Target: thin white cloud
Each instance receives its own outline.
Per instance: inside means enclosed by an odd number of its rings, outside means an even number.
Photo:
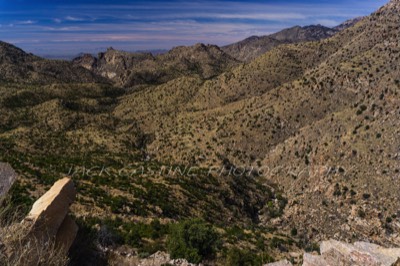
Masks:
[[[162,5],[146,5],[134,3],[127,5],[100,5],[96,4],[77,6],[66,6],[65,9],[69,12],[79,12],[76,14],[85,15],[86,10],[90,10],[91,15],[103,17],[105,13],[109,16],[121,17],[124,13],[136,19],[165,19],[188,18],[192,17],[201,18],[220,17],[224,18],[241,19],[301,19],[318,16],[357,17],[355,16],[365,15],[365,10],[372,10],[384,4],[386,0],[364,1],[361,8],[358,0],[349,0],[346,4],[326,3],[320,5],[302,4],[298,3],[289,5],[286,3],[248,3],[217,1],[203,1],[199,2],[193,1],[163,3]]]
[[[302,19],[306,19],[307,17],[308,16],[302,14],[296,13],[255,13],[251,14],[212,14],[211,16],[216,18],[229,19],[238,19],[269,20],[285,20]]]
[[[15,22],[15,24],[22,25],[30,25],[38,23],[36,22],[38,21],[29,20],[25,20],[23,21],[19,21]]]
[[[80,27],[40,27],[44,30],[49,31],[67,31],[74,32],[82,30],[82,28]]]
[[[73,16],[67,16],[66,15],[65,20],[69,21],[78,22],[87,21],[85,20],[87,19]]]

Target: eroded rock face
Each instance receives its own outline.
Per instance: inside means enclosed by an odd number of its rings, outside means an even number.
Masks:
[[[7,194],[11,187],[14,183],[16,181],[17,175],[13,168],[8,164],[6,163],[0,163],[0,198]]]

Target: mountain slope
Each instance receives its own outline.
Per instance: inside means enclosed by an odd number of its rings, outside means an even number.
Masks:
[[[393,217],[397,217],[399,185],[392,180],[398,176],[399,122],[399,58],[399,1],[393,1],[383,8],[351,27],[328,39],[317,42],[281,46],[252,62],[199,85],[194,82],[172,81],[166,86],[175,89],[165,94],[172,100],[183,91],[197,86],[185,100],[178,103],[179,108],[167,110],[171,102],[161,103],[144,108],[140,99],[148,99],[166,90],[161,88],[146,92],[145,98],[139,93],[126,97],[116,109],[116,115],[122,119],[135,117],[145,132],[154,134],[154,141],[147,146],[148,153],[159,158],[205,165],[214,165],[226,160],[237,166],[269,167],[270,171],[265,176],[283,187],[290,203],[286,211],[286,219],[279,223],[288,230],[297,224],[302,229],[303,238],[317,240],[337,234],[344,238],[351,238],[353,233],[359,238],[367,237],[383,243],[400,243],[394,232],[399,229],[398,223],[388,223]],[[269,59],[279,51],[283,67],[293,65],[294,69],[302,69],[296,81],[281,79],[275,86],[267,87],[271,82],[262,82],[270,63],[276,67],[278,62]],[[330,217],[337,217],[342,226],[340,230],[334,227]],[[347,224],[345,217],[351,217],[352,221]],[[303,215],[311,210],[313,214]]]
[[[297,134],[279,145],[267,155],[263,162],[273,169],[282,165],[282,161],[287,162],[286,166],[275,173],[270,173],[269,177],[283,185],[288,194],[293,196],[287,212],[288,221],[294,220],[301,223],[303,228],[314,228],[303,232],[310,237],[321,239],[327,237],[340,236],[347,239],[358,238],[368,238],[378,242],[400,244],[400,239],[393,233],[399,230],[398,217],[399,188],[397,180],[399,176],[399,130],[400,126],[399,99],[400,87],[398,63],[400,59],[399,34],[399,19],[397,15],[400,10],[399,1],[393,1],[363,21],[364,29],[355,37],[353,42],[329,60],[315,73],[307,78],[315,78],[315,85],[310,84],[313,89],[320,91],[319,83],[325,84],[327,79],[331,79],[329,86],[333,92],[332,99],[339,104],[347,103],[344,107],[305,127]],[[347,98],[337,97],[335,91],[347,91],[351,94]],[[317,108],[315,100],[312,107]],[[318,76],[326,75],[322,80]],[[289,226],[296,226],[292,221]],[[334,73],[330,78],[328,73]],[[300,215],[306,212],[310,215]],[[317,236],[311,231],[318,232]]]

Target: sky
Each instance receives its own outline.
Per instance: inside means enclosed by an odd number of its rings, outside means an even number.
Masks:
[[[11,43],[27,51],[38,55],[59,57],[76,55],[80,53],[96,53],[104,50],[108,47],[129,51],[167,49],[181,45],[192,45],[200,42],[210,44],[224,45],[238,41],[253,35],[266,35],[294,25],[304,26],[314,24],[321,24],[327,26],[335,26],[348,19],[360,16],[369,15],[389,0],[307,0],[303,1],[289,0],[228,0],[203,1],[199,0],[187,1],[175,0],[169,1],[157,0],[153,1],[115,0],[111,1],[99,0],[0,0],[0,40]]]

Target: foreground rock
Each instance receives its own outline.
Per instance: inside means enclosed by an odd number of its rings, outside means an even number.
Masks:
[[[55,240],[57,246],[62,246],[67,251],[69,250],[77,234],[78,228],[74,221],[67,215],[69,211],[69,207],[73,202],[76,195],[76,191],[72,180],[67,177],[56,182],[51,189],[47,192],[38,200],[34,203],[32,208],[28,215],[24,220],[23,223],[29,224],[31,228],[31,235],[35,237],[37,240],[46,242]]]
[[[67,254],[78,232],[78,228],[73,219],[68,216],[69,208],[76,196],[76,191],[72,179],[65,178],[58,181],[39,199],[34,203],[32,208],[26,218],[20,223],[16,223],[4,228],[0,228],[0,265],[16,265],[20,266],[43,265],[67,265],[68,261]]]
[[[0,198],[7,194],[10,189],[14,183],[17,177],[17,175],[13,168],[8,164],[6,163],[0,163]]]
[[[365,242],[355,242],[354,244],[350,244],[333,240],[321,242],[320,251],[322,255],[316,255],[305,253],[303,257],[303,266],[381,266],[397,266],[400,262],[400,248],[386,248],[373,244]],[[269,266],[293,265],[286,261],[277,262],[277,263],[267,264]]]

